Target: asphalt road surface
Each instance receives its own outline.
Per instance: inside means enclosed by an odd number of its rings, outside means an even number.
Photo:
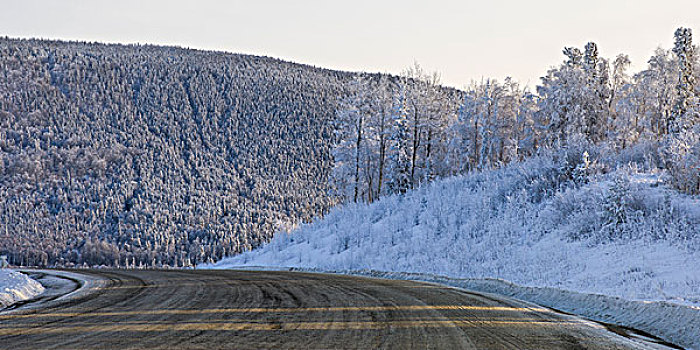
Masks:
[[[286,272],[208,271],[119,271],[80,271],[104,279],[108,282],[95,291],[75,298],[28,309],[21,308],[0,314],[0,349],[266,349],[289,348],[312,349],[353,348],[370,349],[382,348],[413,349],[638,349],[646,346],[609,332],[598,324],[525,303],[424,283],[331,275]]]

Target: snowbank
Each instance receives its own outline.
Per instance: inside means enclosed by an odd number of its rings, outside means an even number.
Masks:
[[[17,302],[18,302],[30,299],[44,292],[44,289],[42,285],[23,274],[12,270],[2,269],[0,272],[0,309],[7,307]]]
[[[700,318],[697,313],[700,302],[700,244],[700,198],[682,195],[666,186],[663,174],[648,171],[640,172],[634,166],[602,171],[567,154],[560,157],[540,157],[495,170],[440,181],[400,196],[387,197],[370,205],[351,204],[334,210],[321,220],[301,227],[289,234],[281,233],[262,248],[219,262],[217,267],[258,266],[283,266],[335,271],[368,270],[441,275],[456,278],[506,280],[532,290],[513,292],[493,291],[575,313],[640,329],[700,350]],[[574,293],[585,295],[584,299],[568,304]],[[473,283],[464,287],[477,289]]]

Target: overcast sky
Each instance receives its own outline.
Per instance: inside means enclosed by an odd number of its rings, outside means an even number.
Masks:
[[[0,0],[0,35],[14,37],[32,37],[126,43],[152,43],[271,56],[333,69],[397,73],[417,60],[427,70],[441,72],[445,84],[460,87],[483,77],[503,78],[509,75],[534,87],[547,69],[563,60],[561,51],[564,46],[583,47],[588,40],[598,43],[601,55],[610,58],[622,52],[629,54],[636,69],[642,68],[656,46],[671,48],[675,28],[686,25],[698,31],[696,38],[700,38],[700,0],[591,0],[574,2],[562,0],[493,0],[471,1],[352,0],[344,1],[322,0],[253,0],[247,1],[183,0]]]

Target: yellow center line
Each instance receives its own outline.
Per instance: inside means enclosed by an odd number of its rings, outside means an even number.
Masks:
[[[371,330],[395,328],[477,328],[500,327],[544,327],[581,326],[581,323],[568,321],[561,322],[551,321],[475,321],[453,320],[435,320],[431,321],[398,321],[378,322],[374,321],[346,322],[298,322],[276,323],[188,323],[123,325],[115,324],[80,326],[29,328],[20,327],[0,329],[0,336],[41,334],[72,333],[119,332],[153,332],[176,331],[268,331],[281,330],[285,331],[300,330]]]
[[[33,314],[14,314],[0,315],[0,319],[38,318],[57,317],[93,317],[143,315],[189,315],[206,314],[229,313],[293,313],[316,312],[375,312],[398,311],[480,311],[505,312],[548,313],[552,311],[542,308],[521,308],[511,307],[489,306],[432,305],[409,305],[407,306],[367,306],[345,307],[319,307],[297,308],[238,308],[204,309],[191,310],[185,309],[141,310],[127,311],[93,312],[88,311],[82,312],[41,313]]]
[[[235,319],[225,318],[227,319],[209,319],[180,321],[166,320],[130,320],[103,322],[98,321],[94,322],[80,321],[72,322],[68,327],[81,326],[98,326],[106,324],[110,324],[116,326],[139,325],[149,325],[162,324],[166,325],[177,324],[207,324],[238,323],[242,324],[251,323],[260,323],[271,322],[268,320],[261,320],[258,322],[249,318],[245,319],[241,318]],[[504,322],[525,323],[527,322],[536,324],[548,322],[550,323],[575,322],[570,320],[565,321],[557,320],[545,320],[537,318],[495,318],[489,319],[474,317],[437,317],[406,317],[393,321],[398,322],[430,322],[434,321],[445,322],[470,322],[474,323],[487,322]],[[48,325],[42,323],[22,323],[21,326],[26,328],[31,327],[43,327]],[[313,322],[348,322],[344,321],[305,320],[304,323]],[[19,329],[18,325],[10,325],[7,327],[0,325],[0,329]],[[365,317],[365,320],[359,320],[356,322],[384,322],[382,321],[370,321],[370,317]]]
[[[160,284],[148,284],[144,285],[136,284],[129,284],[117,286],[101,287],[98,289],[108,290],[131,289],[156,288],[175,288],[195,286],[218,286],[241,287],[260,288],[256,285],[247,283],[237,283],[213,281],[207,281],[184,283],[178,283],[170,279],[168,283]],[[440,289],[445,288],[440,286],[424,285],[392,285],[393,288],[431,289],[430,288]],[[380,285],[363,285],[364,288],[386,288],[386,286]],[[284,281],[286,282],[302,284],[308,284],[308,281]],[[271,285],[273,281],[260,281],[263,282],[269,282]]]

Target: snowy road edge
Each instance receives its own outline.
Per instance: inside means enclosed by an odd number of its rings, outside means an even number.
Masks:
[[[13,269],[2,270],[2,275],[0,275],[0,283],[0,306],[0,310],[8,307],[16,303],[34,298],[44,292],[44,288],[40,283]]]
[[[98,289],[107,285],[107,281],[101,278],[92,276],[93,275],[82,274],[78,272],[73,272],[58,270],[28,269],[24,269],[21,271],[31,271],[54,275],[59,276],[80,281],[81,286],[77,289],[54,300],[55,301],[63,301],[83,296],[92,292],[93,290]]]
[[[239,266],[226,269],[244,270],[296,271],[303,272],[328,273],[391,279],[427,282],[478,292],[496,294],[536,304],[596,321],[627,327],[643,331],[688,349],[700,350],[700,308],[663,302],[632,301],[610,296],[574,292],[555,288],[522,286],[500,279],[464,279],[430,274],[389,272],[366,270],[333,271],[307,268],[256,266]]]
[[[78,288],[57,298],[52,299],[47,302],[34,303],[22,306],[22,308],[17,310],[25,310],[46,307],[52,304],[62,302],[84,296],[93,292],[107,285],[107,281],[103,279],[86,274],[82,274],[78,272],[73,272],[58,270],[30,269],[17,269],[17,271],[42,273],[57,276],[76,281],[81,285]],[[16,310],[0,310],[0,313],[11,313]],[[34,298],[35,298],[41,295],[35,295]]]

